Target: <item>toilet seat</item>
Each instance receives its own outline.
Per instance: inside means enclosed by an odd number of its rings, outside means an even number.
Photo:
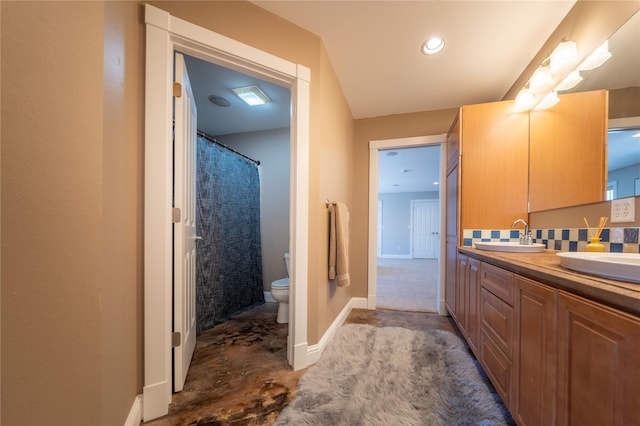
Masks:
[[[272,288],[284,289],[288,289],[289,285],[289,278],[283,278],[272,282],[271,285]]]

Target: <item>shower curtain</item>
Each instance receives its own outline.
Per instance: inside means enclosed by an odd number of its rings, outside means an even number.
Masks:
[[[258,167],[255,163],[203,138],[198,136],[197,163],[197,235],[204,237],[197,244],[197,278],[196,293],[197,333],[223,322],[234,313],[264,303],[260,232],[260,181]]]

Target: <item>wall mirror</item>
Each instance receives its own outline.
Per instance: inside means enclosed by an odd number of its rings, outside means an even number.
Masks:
[[[603,195],[603,199],[621,198],[640,195],[635,192],[636,181],[640,178],[640,101],[640,32],[640,12],[637,12],[608,39],[611,58],[599,68],[582,73],[583,81],[574,88],[560,93],[584,92],[605,89],[609,90],[609,122],[607,162],[608,172],[607,193]]]

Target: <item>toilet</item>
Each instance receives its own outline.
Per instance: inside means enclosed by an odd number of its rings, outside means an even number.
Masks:
[[[289,310],[288,306],[289,298],[289,278],[287,277],[271,282],[271,292],[272,296],[278,303],[277,323],[288,323],[289,317]],[[289,253],[284,253],[284,259],[288,276],[289,274]]]

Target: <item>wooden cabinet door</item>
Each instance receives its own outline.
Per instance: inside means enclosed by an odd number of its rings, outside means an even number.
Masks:
[[[604,90],[575,93],[561,95],[559,103],[551,109],[530,112],[530,163],[529,192],[530,212],[602,201],[604,200],[607,183],[607,154],[606,150],[607,130],[608,93]]]
[[[516,319],[516,342],[514,366],[515,384],[514,406],[512,410],[513,415],[519,425],[550,425],[554,424],[555,402],[553,396],[555,392],[556,356],[556,291],[552,288],[522,277],[515,276],[514,280],[516,297],[515,305]]]
[[[466,309],[467,313],[466,317],[467,321],[468,343],[474,353],[478,356],[479,332],[480,326],[479,311],[480,275],[479,271],[481,262],[479,260],[472,258],[468,258],[467,284],[466,288],[468,293]]]
[[[465,255],[458,253],[458,260],[456,286],[456,308],[457,320],[460,330],[464,336],[467,336],[467,301],[468,293],[467,288],[468,262],[469,258]]]
[[[501,229],[517,219],[528,215],[528,168],[529,120],[527,114],[513,114],[514,101],[502,101],[475,105],[463,106],[460,116],[460,149],[461,187],[460,220],[462,229]]]
[[[568,425],[602,425],[619,426],[640,425],[640,321],[634,317],[587,300],[560,291],[558,299],[558,379],[557,424],[561,426]]]
[[[451,315],[455,318],[457,317],[456,304],[456,290],[457,268],[457,258],[458,246],[456,238],[454,237],[452,242],[447,236],[446,247],[446,261],[445,284],[445,301],[446,307],[450,315]]]

